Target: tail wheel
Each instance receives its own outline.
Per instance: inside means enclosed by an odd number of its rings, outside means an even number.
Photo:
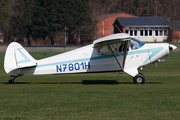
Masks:
[[[138,74],[134,77],[133,78],[134,83],[137,84],[144,84],[145,83],[145,79],[143,74],[141,73]]]
[[[9,84],[13,84],[14,82],[13,78],[12,80],[11,78],[9,81]]]
[[[9,84],[13,84],[14,82],[14,80],[19,76],[15,76],[14,78],[9,80]]]

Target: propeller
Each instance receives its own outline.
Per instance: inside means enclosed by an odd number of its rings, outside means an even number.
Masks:
[[[173,51],[178,48],[174,45],[170,44],[169,46],[169,50],[172,51]]]

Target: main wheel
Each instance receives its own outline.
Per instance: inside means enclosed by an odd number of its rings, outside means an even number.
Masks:
[[[137,84],[144,84],[145,83],[145,79],[143,75],[143,74],[140,73],[138,74],[134,77],[133,78],[134,83]]]

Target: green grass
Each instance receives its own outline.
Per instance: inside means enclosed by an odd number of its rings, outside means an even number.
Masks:
[[[47,120],[51,119],[56,120],[62,119],[69,120],[71,119],[76,120],[84,119],[91,120],[97,119],[110,120],[145,120],[168,120],[170,119],[175,120],[180,118],[180,67],[180,52],[172,52],[165,60],[165,62],[159,63],[157,69],[154,64],[152,64],[147,66],[140,72],[144,74],[146,79],[146,83],[142,85],[137,85],[133,83],[132,77],[126,74],[121,75],[117,72],[107,73],[73,74],[56,75],[34,76],[24,76],[16,79],[15,84],[7,84],[7,81],[11,78],[3,71],[3,65],[4,53],[0,53],[0,76],[0,119],[5,120],[30,120],[34,119],[39,120]],[[31,53],[31,55],[37,59],[43,58],[58,53],[43,52],[39,53]]]

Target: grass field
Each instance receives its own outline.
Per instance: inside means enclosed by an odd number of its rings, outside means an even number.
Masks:
[[[125,74],[119,74],[118,72],[106,73],[80,74],[51,75],[41,76],[24,76],[16,79],[15,84],[6,84],[10,78],[3,70],[3,65],[4,53],[0,53],[0,120],[15,120],[13,119],[21,120],[51,120],[49,119],[57,120],[62,119],[71,120],[69,119],[78,120],[82,119],[91,120],[101,119],[104,120],[147,120],[176,120],[180,118],[180,56],[180,52],[172,52],[165,60],[165,62],[159,63],[157,69],[154,64],[152,64],[147,66],[140,72],[144,74],[146,79],[146,83],[142,85],[138,85],[133,83],[132,77]],[[39,53],[35,52],[30,54],[35,58],[38,59],[58,53],[42,52]]]

